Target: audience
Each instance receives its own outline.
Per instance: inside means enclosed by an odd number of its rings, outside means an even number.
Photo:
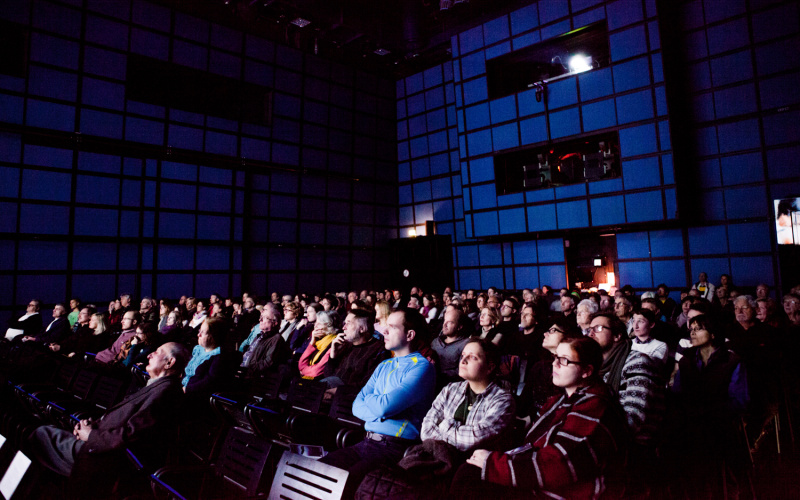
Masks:
[[[42,325],[38,301],[30,300],[25,314],[10,322],[5,337],[11,350],[31,348],[18,360],[29,368],[10,372],[33,376],[57,356],[62,362],[83,363],[84,353],[97,352],[97,365],[128,366],[179,363],[177,340],[193,350],[180,373],[192,416],[209,409],[209,395],[237,384],[246,385],[269,370],[290,366],[295,376],[325,381],[331,394],[342,384],[361,389],[353,408],[354,415],[366,422],[367,438],[355,446],[332,452],[322,461],[350,470],[346,492],[351,495],[368,472],[384,465],[422,476],[438,475],[436,488],[444,492],[455,472],[450,494],[457,497],[551,495],[586,497],[613,494],[625,474],[626,496],[644,498],[663,488],[681,497],[721,497],[719,477],[743,478],[740,420],[753,449],[757,448],[784,394],[800,394],[800,374],[791,355],[800,345],[800,296],[784,293],[780,310],[767,285],[737,291],[728,275],[715,288],[704,272],[692,289],[684,289],[679,307],[664,284],[639,296],[631,286],[599,292],[562,289],[556,296],[548,286],[533,290],[443,291],[444,305],[417,286],[405,301],[401,290],[351,292],[318,296],[273,294],[265,304],[246,293],[239,299],[183,297],[188,321],[184,323],[182,306],[143,297],[137,311],[127,293],[110,302],[107,314],[81,305],[72,330],[64,306],[56,303],[50,323]],[[43,461],[67,476],[82,446],[42,429],[36,449],[44,452]],[[45,450],[51,438],[70,445],[73,454]],[[512,432],[516,417],[529,417],[527,437]],[[89,422],[76,425],[75,437],[102,425]],[[519,361],[519,373],[501,371],[512,358]],[[393,310],[381,297],[410,306]],[[576,426],[580,414],[594,418]],[[618,453],[629,454],[624,468]],[[475,319],[476,300],[483,306]]]

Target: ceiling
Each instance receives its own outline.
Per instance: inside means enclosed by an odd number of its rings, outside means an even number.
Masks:
[[[399,79],[450,59],[450,36],[515,9],[529,2],[525,0],[469,0],[458,3],[448,0],[453,5],[442,11],[439,0],[295,0],[153,0],[177,10],[219,23],[329,59],[355,66],[364,71],[393,79]],[[291,23],[299,18],[311,21],[308,25],[301,27]],[[389,52],[383,55],[375,53],[379,48]]]

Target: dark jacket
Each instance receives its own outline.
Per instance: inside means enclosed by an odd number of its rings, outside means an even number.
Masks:
[[[213,393],[224,390],[232,382],[236,369],[241,361],[241,354],[237,351],[233,352],[229,351],[224,351],[219,354],[211,357],[197,367],[194,375],[190,378],[186,388],[186,392],[187,396],[197,396],[205,400]]]
[[[50,327],[50,323],[36,336],[35,340],[44,344],[59,343],[71,333],[71,327],[66,314],[58,318]]]
[[[79,455],[93,455],[121,450],[135,446],[140,450],[149,449],[166,452],[166,443],[165,434],[170,428],[177,408],[183,399],[181,380],[178,376],[163,376],[111,407],[101,419],[95,423],[87,442],[81,449]]]
[[[23,331],[22,336],[29,336],[34,337],[38,335],[42,329],[42,314],[36,313],[22,321],[14,320],[9,321],[9,328],[19,329]]]
[[[336,358],[329,358],[323,369],[324,377],[337,376],[347,385],[358,387],[364,387],[378,364],[389,357],[389,351],[385,350],[384,343],[372,337],[367,343],[356,346],[348,343],[343,352],[337,352]]]

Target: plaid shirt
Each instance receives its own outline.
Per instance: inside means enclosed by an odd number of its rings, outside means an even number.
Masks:
[[[492,382],[483,393],[478,394],[464,424],[453,419],[454,414],[466,397],[467,381],[450,383],[437,396],[422,423],[421,440],[432,439],[444,441],[462,451],[478,448],[491,448],[491,443],[501,441],[505,434],[512,429],[515,416],[515,403],[511,393]]]

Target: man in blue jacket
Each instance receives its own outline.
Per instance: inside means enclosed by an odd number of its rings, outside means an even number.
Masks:
[[[322,462],[350,471],[343,498],[351,497],[364,477],[371,471],[385,464],[397,464],[408,447],[418,442],[422,420],[431,406],[435,395],[435,367],[418,351],[427,341],[427,323],[417,310],[399,310],[389,316],[384,341],[386,349],[393,352],[394,357],[380,363],[353,403],[353,415],[365,421],[366,436],[363,441],[353,446],[335,451],[323,458]]]

